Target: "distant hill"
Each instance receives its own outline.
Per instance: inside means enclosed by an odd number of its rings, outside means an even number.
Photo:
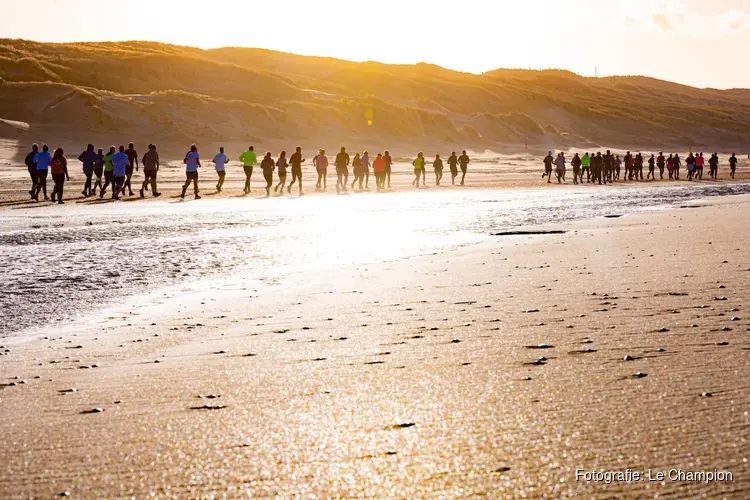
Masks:
[[[699,89],[643,77],[585,78],[563,71],[496,70],[480,75],[461,73],[426,64],[392,65],[371,62],[357,63],[328,58],[300,56],[260,49],[230,48],[207,50],[148,42],[49,44],[0,38],[0,118],[30,123],[32,132],[50,134],[69,140],[83,141],[86,137],[119,134],[176,141],[260,141],[308,144],[388,144],[418,148],[436,144],[456,147],[501,149],[525,144],[540,148],[598,145],[625,148],[741,148],[750,136],[750,90]]]

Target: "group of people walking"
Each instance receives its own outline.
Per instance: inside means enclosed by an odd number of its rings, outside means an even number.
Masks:
[[[680,169],[683,163],[678,154],[670,155],[666,158],[663,152],[659,152],[658,156],[652,153],[647,160],[640,152],[634,155],[629,151],[621,158],[607,150],[603,156],[601,152],[594,154],[585,153],[582,157],[576,152],[570,162],[573,172],[573,180],[574,184],[584,183],[584,174],[588,183],[606,184],[619,180],[623,170],[622,180],[644,180],[643,170],[644,164],[648,166],[648,170],[645,180],[655,180],[656,171],[658,167],[660,179],[664,179],[665,169],[670,180],[680,180]],[[709,175],[713,180],[718,180],[719,160],[718,153],[713,153],[706,163],[702,152],[695,155],[691,151],[684,161],[687,172],[687,180],[702,180],[704,167],[708,162],[709,170]],[[547,182],[551,183],[553,168],[559,184],[566,180],[568,162],[561,151],[555,158],[550,150],[543,162],[545,170],[541,178],[547,178]],[[734,152],[729,159],[731,179],[735,176],[738,161]]]
[[[134,196],[131,182],[134,172],[143,167],[144,179],[139,191],[141,199],[150,188],[154,198],[162,195],[157,190],[157,173],[160,167],[159,155],[155,144],[149,144],[147,152],[140,160],[132,142],[127,148],[111,146],[107,153],[91,144],[77,157],[83,166],[85,181],[82,193],[84,197],[97,196],[103,198],[110,188],[112,199],[118,199],[122,196]],[[352,159],[343,146],[334,161],[337,179],[336,192],[344,192],[350,189],[369,190],[370,168],[374,176],[376,189],[380,191],[391,189],[391,178],[393,161],[388,151],[377,153],[371,164],[369,153],[356,153]],[[25,160],[33,186],[28,194],[38,202],[40,193],[48,201],[46,180],[50,169],[55,184],[51,200],[63,204],[63,184],[69,179],[66,158],[62,149],[57,149],[52,156],[47,145],[43,145],[41,152],[35,143]],[[295,183],[302,196],[302,164],[307,160],[303,157],[301,148],[297,147],[294,153],[288,158],[286,151],[282,151],[275,160],[268,151],[259,163],[265,182],[266,196],[270,196],[271,188],[277,193],[291,193]],[[198,171],[202,166],[197,146],[192,144],[184,159],[186,178],[181,195],[183,199],[192,183],[195,198],[199,200]],[[239,156],[245,176],[244,193],[250,194],[253,170],[259,161],[253,146],[251,146]],[[317,174],[316,190],[327,190],[328,158],[322,148],[312,160]],[[462,174],[460,184],[464,185],[465,177],[470,159],[464,150],[460,158],[454,151],[448,160],[454,185],[460,167]],[[217,193],[222,191],[226,175],[226,166],[230,161],[222,146],[212,160],[218,179],[216,187]],[[426,187],[426,161],[421,151],[412,162],[415,178],[412,184],[420,188],[420,178]],[[440,155],[436,155],[433,165],[438,187],[442,178],[443,165]],[[349,165],[353,170],[353,182],[349,185]],[[287,187],[287,169],[291,170],[291,181]],[[278,183],[273,186],[275,170],[278,175]]]

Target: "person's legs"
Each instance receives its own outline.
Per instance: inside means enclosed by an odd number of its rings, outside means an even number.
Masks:
[[[342,169],[340,167],[336,167],[336,171],[337,181],[336,187],[337,191],[341,190],[342,189],[343,175]]]
[[[318,190],[322,188],[322,169],[317,169],[317,173],[318,177],[316,184],[316,189],[318,189]]]
[[[154,197],[158,197],[162,194],[157,191],[157,171],[155,170],[150,173],[152,193]]]
[[[51,201],[54,203],[56,200],[59,187],[59,174],[54,174],[54,173],[50,176],[52,176],[53,184],[53,189],[51,195]]]
[[[386,169],[386,172],[387,186],[390,190],[391,187],[391,173],[392,169],[389,165]]]
[[[44,200],[48,199],[47,196],[47,170],[36,170],[36,196],[38,197],[40,193],[44,193]]]
[[[251,192],[251,179],[253,168],[253,167],[248,166],[244,166],[244,170],[246,177],[245,185],[243,190],[245,194],[247,194]]]
[[[123,195],[125,195],[125,189],[127,188],[130,196],[132,196],[133,195],[131,183],[131,179],[133,174],[133,167],[131,166],[127,168],[126,173],[126,178],[123,187]]]
[[[89,170],[84,172],[85,174],[85,182],[84,187],[82,193],[84,197],[90,196],[91,192],[91,187],[92,183],[93,171]]]
[[[266,189],[267,197],[270,196],[270,189],[273,184],[273,171],[264,171],[264,176],[266,183]]]
[[[29,194],[33,196],[33,194],[36,188],[37,184],[37,172],[35,167],[33,167],[28,169],[29,174],[32,184],[31,191],[30,189]]]
[[[120,194],[123,188],[125,181],[125,176],[112,176],[112,199],[119,199]]]

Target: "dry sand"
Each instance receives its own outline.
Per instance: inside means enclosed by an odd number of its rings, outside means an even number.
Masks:
[[[288,275],[282,282],[220,281],[212,292],[151,297],[151,306],[128,301],[70,327],[39,332],[25,341],[4,341],[0,398],[0,498],[49,497],[62,494],[91,498],[157,495],[161,497],[268,496],[416,498],[482,495],[490,497],[747,497],[750,491],[749,403],[750,320],[745,297],[750,287],[746,214],[750,196],[710,200],[710,205],[561,225],[562,235],[501,237],[494,243],[372,266],[347,267],[333,273]],[[729,482],[642,481],[610,484],[575,481],[576,468],[623,471],[722,470],[734,473]]]

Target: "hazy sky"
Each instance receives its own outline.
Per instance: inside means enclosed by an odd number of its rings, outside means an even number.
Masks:
[[[153,40],[209,48],[223,46],[261,47],[301,54],[329,56],[358,61],[375,60],[390,63],[430,62],[452,69],[477,73],[500,67],[535,68],[562,68],[590,76],[598,66],[598,75],[641,74],[702,87],[750,87],[750,67],[745,61],[745,53],[750,47],[750,0],[378,0],[372,1],[358,0],[181,0],[0,0],[0,38],[20,38],[45,41]]]

